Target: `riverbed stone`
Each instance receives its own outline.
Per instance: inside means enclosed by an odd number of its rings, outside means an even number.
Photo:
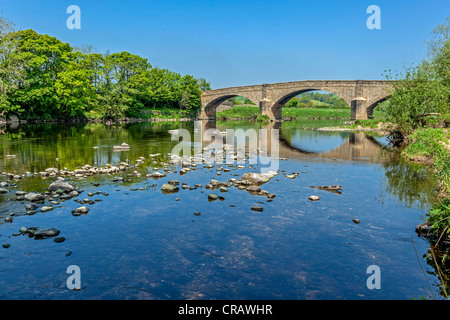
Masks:
[[[74,191],[74,187],[68,183],[58,179],[52,183],[50,185],[48,188],[49,191],[53,191],[62,190],[65,192],[69,192]]]
[[[179,191],[179,188],[176,186],[171,184],[165,183],[167,184],[163,184],[161,188],[162,193],[165,194],[175,193]]]
[[[4,188],[0,188],[0,194],[5,194],[9,192],[8,190]]]
[[[89,208],[85,207],[87,206],[83,206],[81,207],[80,207],[72,211],[72,214],[82,214],[84,215],[88,213],[89,212]]]
[[[45,228],[41,229],[38,229],[34,232],[34,236],[37,237],[51,237],[58,236],[60,233],[60,231],[54,228]]]
[[[251,193],[257,193],[261,191],[261,188],[259,186],[253,185],[248,187],[247,186],[246,190]]]
[[[39,210],[42,212],[48,212],[53,210],[54,208],[50,206],[44,206]]]
[[[313,195],[309,197],[309,200],[314,201],[316,201],[320,199],[320,197]]]
[[[213,194],[209,194],[208,196],[208,200],[213,201],[217,199],[219,197],[217,195]]]
[[[42,194],[31,192],[27,193],[24,198],[26,199],[25,200],[33,202],[46,200],[45,199],[45,198]]]
[[[244,180],[250,182],[248,183],[260,185],[265,183],[269,181],[272,177],[276,175],[278,173],[272,172],[262,173],[258,173],[252,172],[254,173],[246,173],[242,176],[241,180]]]

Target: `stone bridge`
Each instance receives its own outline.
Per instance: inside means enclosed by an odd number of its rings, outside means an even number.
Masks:
[[[268,84],[255,85],[209,90],[202,93],[202,109],[199,119],[208,120],[216,119],[216,108],[228,99],[238,96],[244,97],[254,102],[260,109],[260,114],[267,115],[273,120],[282,120],[282,108],[288,101],[298,95],[309,91],[322,90],[335,94],[344,100],[351,108],[351,120],[362,119],[367,119],[372,116],[374,108],[389,97],[389,91],[392,86],[390,81],[374,80],[320,80],[316,81],[302,81]]]

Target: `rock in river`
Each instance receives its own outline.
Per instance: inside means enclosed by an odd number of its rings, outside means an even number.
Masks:
[[[87,206],[83,206],[81,207],[80,207],[74,210],[72,210],[72,215],[77,216],[81,215],[81,214],[85,215],[89,212],[89,208],[85,207]]]
[[[0,194],[5,194],[9,192],[7,189],[1,188],[0,189]]]
[[[179,191],[179,188],[176,186],[171,184],[165,183],[167,184],[163,184],[161,188],[162,193],[165,194],[175,193]]]
[[[313,195],[309,197],[309,200],[314,201],[316,201],[320,199],[320,197]]]
[[[279,173],[272,171],[270,171],[266,173],[246,173],[242,176],[241,180],[245,180],[252,184],[256,184],[259,185],[263,184],[267,182],[274,176],[278,174]]]
[[[209,201],[213,201],[217,199],[218,197],[218,196],[214,194],[210,194],[209,193],[208,198]]]
[[[249,186],[246,190],[251,193],[257,193],[261,191],[261,188],[257,186]]]
[[[30,192],[25,195],[25,200],[33,202],[45,200],[44,196],[42,194]]]
[[[60,233],[60,231],[54,228],[45,228],[43,229],[38,229],[34,232],[34,236],[39,238],[42,237],[51,237],[58,236]]]
[[[68,183],[61,180],[57,180],[54,182],[48,187],[49,191],[56,191],[59,189],[64,191],[65,192],[70,192],[74,190],[74,187]]]

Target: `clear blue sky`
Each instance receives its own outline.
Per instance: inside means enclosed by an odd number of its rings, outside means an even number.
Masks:
[[[425,41],[429,39],[431,30],[437,25],[443,23],[450,14],[450,0],[399,0],[379,1],[355,0],[351,1],[325,0],[307,1],[293,0],[256,1],[174,0],[165,1],[157,0],[0,0],[0,10],[5,17],[13,21],[18,29],[33,29],[40,33],[48,34],[72,45],[91,44],[101,53],[109,49],[113,52],[127,51],[147,58],[153,66],[169,69],[176,72],[206,78],[214,88],[243,85],[304,80],[333,80],[382,79],[384,69],[400,70],[406,65],[419,62],[427,53]],[[66,27],[67,7],[73,4],[81,8],[81,30],[70,30]],[[369,30],[366,26],[366,21],[370,15],[366,13],[367,7],[373,4],[381,8],[381,30]]]

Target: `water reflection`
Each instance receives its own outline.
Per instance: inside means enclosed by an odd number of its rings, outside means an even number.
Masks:
[[[285,157],[287,161],[280,161],[280,170],[288,173],[306,171],[293,180],[280,174],[265,184],[263,188],[277,195],[273,201],[230,187],[226,193],[201,188],[182,189],[176,194],[162,195],[161,185],[175,178],[191,186],[204,185],[212,179],[227,181],[251,170],[228,167],[217,175],[216,169],[200,165],[183,176],[174,173],[157,180],[124,176],[129,181],[125,183],[114,181],[109,176],[94,176],[87,179],[70,181],[87,192],[93,192],[92,199],[102,201],[91,206],[88,216],[74,217],[69,213],[79,205],[70,201],[61,204],[49,213],[25,214],[24,203],[0,198],[0,216],[12,212],[16,213],[14,223],[0,224],[2,241],[12,242],[11,248],[0,251],[1,287],[0,298],[97,298],[202,299],[389,299],[418,297],[425,281],[416,260],[410,240],[415,226],[422,221],[433,185],[425,171],[401,162],[376,139],[363,133],[320,133],[302,127],[300,123],[293,123],[204,122],[204,130],[216,128],[221,131],[232,128],[280,128],[280,157]],[[177,141],[172,141],[168,130],[182,128],[194,131],[193,123],[139,123],[124,125],[91,124],[71,126],[57,125],[21,126],[0,136],[0,164],[2,172],[41,171],[49,167],[65,167],[72,169],[84,164],[103,166],[123,161],[133,162],[142,155],[146,158],[145,171],[160,166]],[[9,237],[22,226],[58,227],[67,240],[59,245],[51,241],[32,241],[21,236]],[[86,287],[76,296],[65,288],[60,265],[78,264],[84,272]],[[365,288],[367,265],[376,264],[384,270],[382,290],[375,292]],[[50,182],[38,179],[10,181],[19,185],[19,190],[46,190]],[[339,194],[310,188],[310,185],[342,184],[343,192]],[[208,202],[207,194],[214,191],[224,197],[223,201]],[[129,151],[115,152],[113,146],[124,142],[131,146]],[[418,244],[420,255],[428,250],[426,242]],[[320,201],[312,202],[307,199],[312,193],[320,195]],[[256,205],[265,208],[257,214],[249,209]],[[149,154],[158,154],[162,157],[148,158]],[[357,217],[362,223],[352,223]]]

